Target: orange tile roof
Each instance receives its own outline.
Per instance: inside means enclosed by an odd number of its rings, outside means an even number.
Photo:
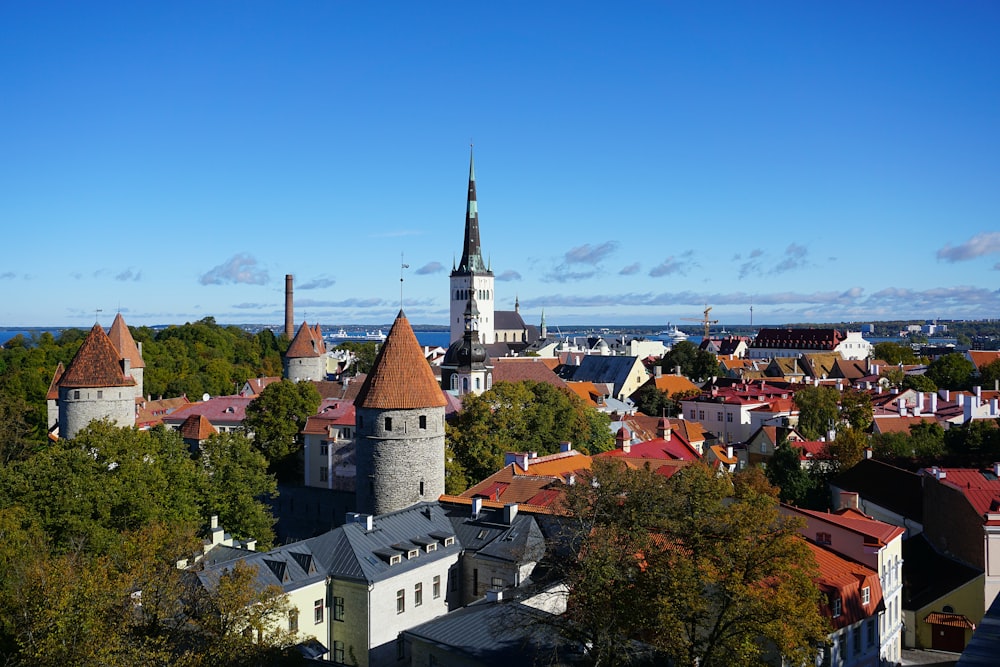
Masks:
[[[108,336],[118,353],[120,358],[129,360],[131,368],[144,368],[145,366],[143,359],[126,323],[119,312],[115,318],[111,327],[108,332]]]
[[[549,364],[539,357],[529,357],[527,358],[498,358],[494,360],[494,382],[515,382],[527,380],[549,384],[558,387],[566,387],[566,382],[553,372]]]
[[[958,614],[950,614],[939,612],[931,612],[924,620],[926,623],[934,625],[942,625],[952,627],[975,630],[976,626],[968,617]]]
[[[794,507],[789,508],[794,511],[816,519],[836,525],[867,537],[879,546],[884,546],[905,532],[903,529],[868,517],[859,511],[849,510],[839,513],[823,512]]]
[[[806,541],[818,568],[817,586],[826,597],[826,602],[821,604],[821,613],[831,619],[833,626],[839,629],[875,615],[879,610],[884,608],[882,591],[877,572],[859,563],[842,557],[831,551],[812,542]],[[835,599],[841,599],[841,613],[834,618],[832,611],[832,604]],[[861,588],[869,587],[869,602],[866,606],[862,601]]]
[[[53,377],[47,392],[46,397],[47,400],[58,400],[58,390],[59,382],[65,370],[62,362],[59,362],[54,373]]]
[[[318,357],[323,355],[326,351],[325,344],[319,331],[319,327],[317,324],[315,329],[311,328],[304,320],[285,354],[285,358],[299,358]]]
[[[969,350],[968,354],[971,360],[975,365],[977,369],[981,369],[987,365],[1000,358],[1000,351],[985,351]]]
[[[211,423],[204,415],[198,414],[192,414],[183,422],[180,428],[180,433],[183,439],[202,441],[219,432],[211,425]]]
[[[931,423],[937,421],[936,417],[932,416],[909,417],[887,416],[875,416],[873,421],[875,433],[900,433],[909,434],[912,426],[923,423]]]
[[[676,393],[695,392],[700,392],[700,388],[684,376],[670,375],[662,375],[664,376],[651,378],[657,389],[666,393],[671,396]]]
[[[95,323],[59,381],[59,386],[66,388],[84,388],[107,387],[134,386],[135,382],[133,378],[125,375],[119,362],[118,352],[100,325]]]
[[[410,409],[446,406],[446,401],[411,327],[405,315],[401,309],[377,356],[372,369],[366,378],[354,401],[356,405],[363,408],[386,409]]]
[[[596,398],[602,395],[593,382],[585,381],[571,382],[564,383],[568,389],[581,398],[584,402],[593,407],[598,405]]]

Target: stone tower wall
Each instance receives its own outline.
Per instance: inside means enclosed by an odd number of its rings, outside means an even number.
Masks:
[[[320,381],[325,380],[327,367],[325,355],[316,357],[309,357],[287,358],[283,360],[285,378],[294,382],[307,380]]]
[[[59,421],[61,438],[72,438],[94,420],[107,419],[119,426],[135,426],[135,388],[131,386],[121,387],[68,389],[59,388]]]
[[[378,515],[402,509],[420,502],[437,500],[444,491],[445,420],[443,407],[402,410],[385,410],[358,408],[356,413],[357,449],[357,473],[356,482],[358,512]],[[420,428],[420,417],[426,417],[426,428]],[[391,420],[391,430],[386,429],[386,419]]]

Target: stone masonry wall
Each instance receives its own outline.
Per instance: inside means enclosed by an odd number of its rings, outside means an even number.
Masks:
[[[124,387],[67,389],[60,389],[59,412],[60,438],[72,438],[94,420],[107,419],[119,426],[135,426],[135,416],[134,387],[128,386]]]

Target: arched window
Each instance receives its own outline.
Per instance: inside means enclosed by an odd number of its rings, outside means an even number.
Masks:
[[[486,389],[489,390],[492,388],[492,374],[488,373],[486,377]]]
[[[481,387],[481,380],[478,376],[475,379],[475,389],[480,391]]]
[[[458,376],[456,375],[452,375],[451,378],[451,389],[456,390],[458,389]]]
[[[469,390],[469,382],[467,377],[463,378],[462,382],[463,386],[463,393],[467,393]]]

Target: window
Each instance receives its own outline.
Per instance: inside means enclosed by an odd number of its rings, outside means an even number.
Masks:
[[[726,416],[726,421],[730,423],[733,421],[733,414],[731,413],[727,413]]]
[[[333,661],[339,664],[343,664],[345,657],[344,646],[344,642],[336,639],[333,643]]]
[[[314,602],[314,623],[318,624],[323,622],[324,618],[324,613],[323,600],[319,599]]]
[[[698,413],[698,419],[700,420],[704,420],[705,418],[705,414],[704,410],[699,410]]]
[[[78,390],[74,390],[74,399],[79,399],[80,397],[80,391]]]
[[[867,623],[867,646],[870,648],[875,645],[875,624],[874,620],[869,620]]]
[[[397,591],[396,598],[396,602],[397,614],[404,613],[405,609],[405,589],[401,589]]]
[[[458,390],[458,376],[456,375],[452,375],[451,378],[451,388],[454,390]]]
[[[329,448],[328,444],[324,443],[320,445],[320,452],[321,456],[327,456]]]
[[[386,431],[391,431],[392,429],[392,418],[390,417],[386,417],[384,421],[384,427]]]
[[[842,602],[841,598],[836,598],[833,602],[832,614],[835,619],[840,616],[842,612]]]
[[[717,411],[717,421],[721,422],[722,420],[723,422],[723,412],[719,411],[718,413]]]
[[[333,597],[333,619],[336,621],[344,621],[344,597]]]
[[[868,605],[870,602],[870,587],[866,586],[862,588],[861,593],[862,601],[863,605]]]
[[[824,532],[816,532],[816,543],[822,545],[830,545],[832,542],[832,538],[831,534]]]
[[[401,563],[402,557],[403,556],[396,554],[398,555],[394,555],[390,556],[390,565],[393,565]]]
[[[432,595],[434,599],[440,598],[441,594],[441,580],[440,575],[434,575],[432,582]]]
[[[419,549],[413,549],[407,551],[407,559],[410,559],[417,558],[419,554]]]
[[[861,627],[855,627],[852,632],[853,638],[853,647],[854,655],[859,656],[861,652]]]
[[[446,547],[450,546],[454,544],[454,537],[446,537],[444,541],[444,546]]]
[[[840,633],[838,637],[838,644],[840,660],[842,661],[846,660],[847,656],[847,639],[846,634]]]
[[[429,553],[437,550],[437,542],[433,542],[426,545],[425,546],[425,552]]]
[[[347,428],[343,429],[343,436],[346,440],[351,438],[351,430],[350,428]]]
[[[288,614],[288,627],[290,633],[298,633],[298,609],[291,609]]]
[[[414,587],[414,606],[416,607],[422,605],[422,582],[417,582]]]
[[[498,591],[502,591],[504,587],[504,582],[502,578],[498,577],[491,577],[491,590]]]
[[[690,412],[690,417],[692,420],[696,418],[696,413],[694,409],[691,409]]]
[[[477,390],[481,389],[481,378],[477,377],[475,379],[475,389]]]
[[[421,415],[420,417],[419,415],[419,428],[422,429],[426,429],[427,427],[427,418],[425,415]]]
[[[328,481],[328,467],[324,466],[320,466],[320,482],[324,482]]]
[[[419,483],[419,494],[421,497],[424,496],[425,492],[425,483],[422,479]]]
[[[101,390],[97,390],[97,398],[99,399],[103,398],[103,391]]]

